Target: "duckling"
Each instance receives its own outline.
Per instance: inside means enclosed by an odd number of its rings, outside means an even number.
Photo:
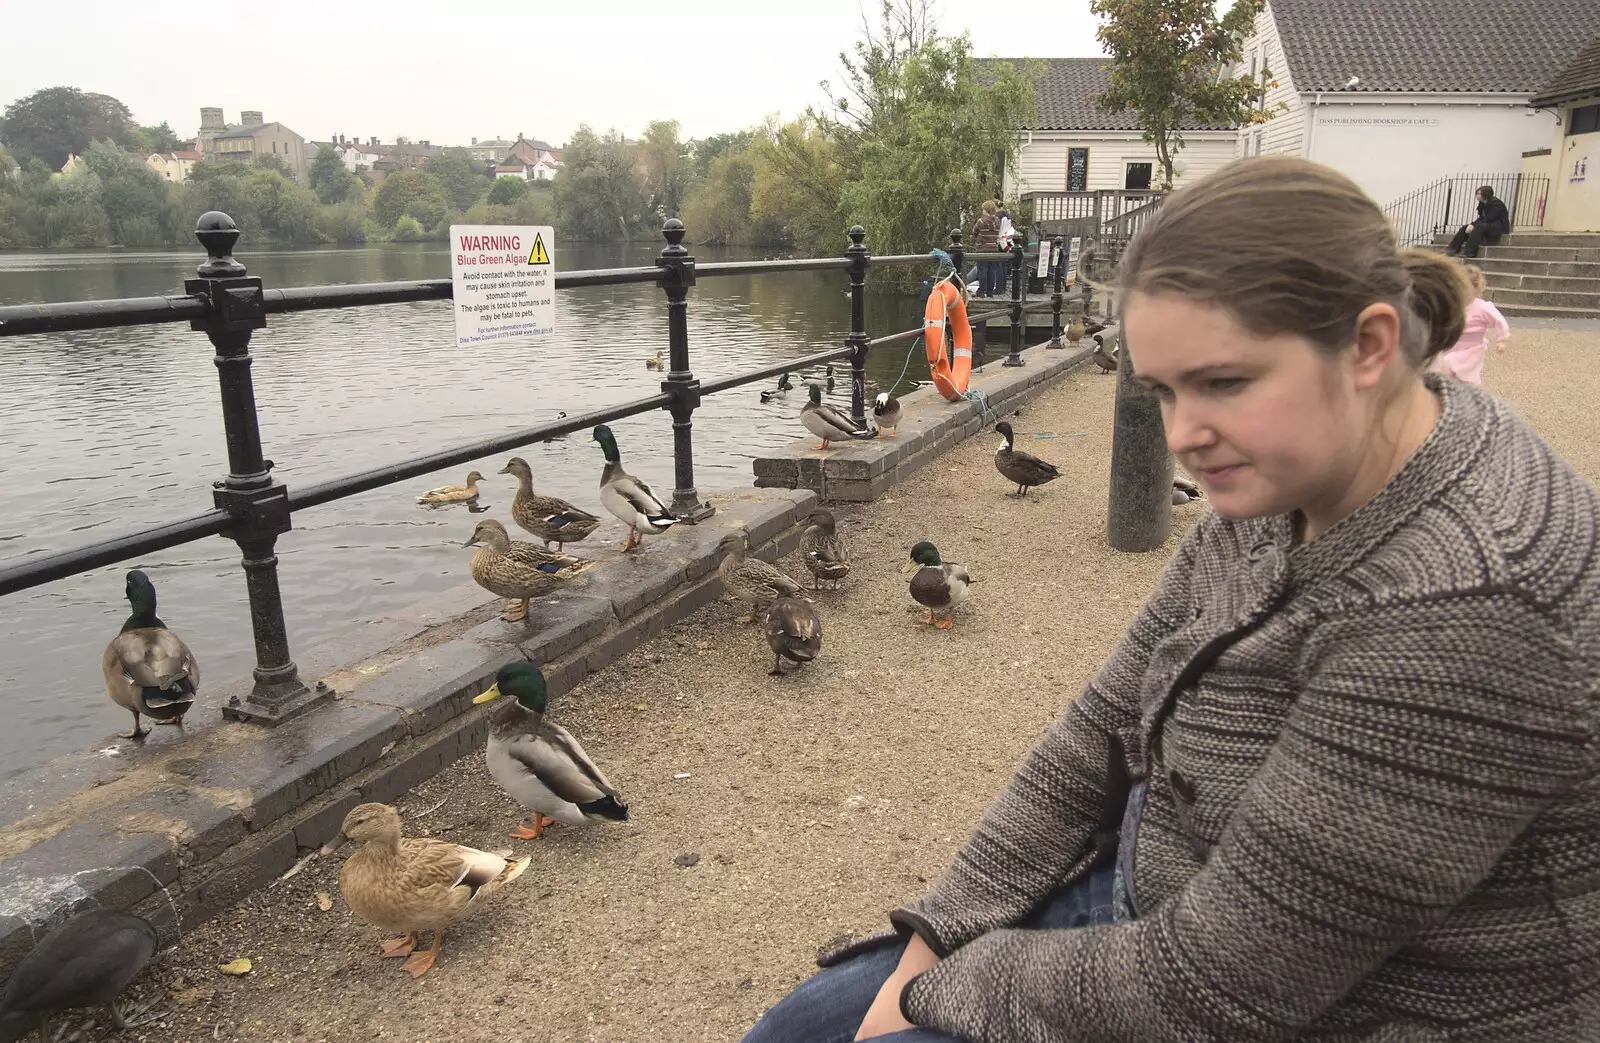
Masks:
[[[913,600],[929,609],[925,622],[936,626],[940,629],[950,629],[953,625],[953,611],[967,600],[970,586],[975,581],[964,567],[951,563],[944,563],[935,545],[924,540],[912,547],[908,564],[902,569],[902,573],[913,573],[909,588]]]
[[[741,528],[721,538],[718,549],[723,555],[718,567],[718,572],[728,593],[735,595],[748,610],[748,615],[741,622],[754,623],[758,613],[778,597],[801,595],[801,586],[773,565],[747,554],[746,533]]]
[[[416,498],[418,503],[429,505],[440,505],[477,500],[479,494],[478,483],[484,479],[479,471],[474,470],[468,473],[464,486],[443,486],[428,491]]]
[[[338,888],[355,915],[387,931],[404,933],[383,943],[383,957],[408,957],[403,967],[415,980],[432,968],[441,950],[443,930],[481,908],[491,895],[523,874],[532,860],[526,857],[513,860],[473,848],[428,838],[403,838],[400,815],[389,805],[370,803],[355,806],[344,819],[341,834],[363,846],[341,866]],[[421,931],[434,931],[432,948],[416,953]],[[325,856],[333,853],[333,843],[320,849]]]
[[[102,674],[111,699],[134,714],[133,730],[122,737],[138,740],[149,732],[140,727],[141,713],[159,724],[182,725],[182,718],[194,702],[201,676],[196,659],[185,643],[156,616],[156,589],[144,571],[134,570],[127,573],[124,592],[133,610],[117,636],[106,646],[102,656]]]
[[[865,439],[875,437],[876,432],[872,428],[859,426],[849,415],[831,405],[822,404],[822,387],[812,382],[809,386],[809,402],[803,406],[800,415],[801,423],[812,433],[821,439],[821,444],[815,448],[819,450],[827,450],[830,441],[848,439]]]
[[[828,580],[836,589],[839,582],[850,572],[851,564],[847,549],[835,530],[836,522],[830,511],[818,510],[812,514],[799,546],[802,561],[814,577],[813,589],[817,589],[822,580]]]
[[[612,514],[629,526],[630,532],[622,551],[632,550],[642,543],[641,533],[656,536],[680,521],[644,482],[630,475],[623,469],[614,435],[607,425],[599,425],[594,429],[591,440],[601,445],[606,461],[600,480],[600,500]]]
[[[654,355],[646,358],[645,363],[647,369],[652,370],[659,370],[663,369],[663,361],[662,352],[659,348]]]
[[[46,935],[14,969],[0,998],[0,1032],[32,1023],[42,1043],[49,1043],[48,1018],[64,1010],[106,1005],[119,1032],[130,1025],[117,997],[150,963],[158,944],[157,932],[147,920],[121,911],[97,908],[77,914]]]
[[[579,542],[595,531],[601,523],[601,519],[561,499],[551,496],[536,495],[532,490],[530,465],[522,458],[513,456],[498,473],[514,475],[519,486],[511,508],[513,518],[522,528],[543,541],[547,549],[554,542],[559,552],[566,542]]]
[[[790,373],[785,373],[780,376],[777,387],[760,391],[760,401],[766,403],[786,397],[787,393],[793,386]]]
[[[787,659],[799,667],[815,659],[820,652],[822,641],[822,629],[818,609],[810,602],[794,597],[780,597],[767,609],[765,635],[775,657],[771,676],[784,676],[783,661]]]
[[[470,572],[475,582],[490,592],[513,600],[513,604],[501,618],[508,622],[526,620],[530,598],[548,593],[581,574],[592,565],[590,561],[545,550],[525,542],[511,541],[503,525],[494,519],[480,521],[465,546],[482,545],[471,559]]]
[[[1172,483],[1172,490],[1171,503],[1177,507],[1203,498],[1204,494],[1197,484],[1187,479],[1175,476]]]
[[[1057,467],[1031,454],[1014,449],[1014,434],[1011,424],[1006,420],[995,425],[995,430],[1003,435],[1004,441],[994,457],[997,471],[1010,482],[1018,485],[1016,496],[1025,496],[1028,489],[1046,484],[1061,476]]]
[[[874,418],[879,437],[896,437],[898,422],[901,418],[902,410],[900,401],[887,391],[877,395],[874,401]]]
[[[568,731],[544,718],[548,699],[545,677],[536,665],[520,661],[502,666],[492,687],[472,700],[477,705],[491,702],[503,695],[512,696],[492,711],[486,755],[488,770],[502,790],[532,812],[529,824],[521,824],[509,835],[516,839],[539,839],[548,824],[580,825],[592,819],[628,820],[628,805]]]

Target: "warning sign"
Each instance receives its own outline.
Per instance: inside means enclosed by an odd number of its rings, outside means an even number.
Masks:
[[[548,244],[553,244],[553,229],[549,226],[450,226],[452,281],[458,346],[504,339],[539,336],[553,332],[555,324],[553,259]]]

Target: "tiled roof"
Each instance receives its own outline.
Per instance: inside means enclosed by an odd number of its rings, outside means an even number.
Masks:
[[[1550,105],[1600,95],[1600,34],[1597,34],[1577,56],[1549,82],[1542,87],[1532,102],[1538,105]]]
[[[1357,92],[1460,92],[1531,93],[1543,87],[1594,36],[1600,16],[1597,0],[1269,0],[1294,88],[1300,91],[1340,91],[1352,76],[1360,77]]]
[[[1137,132],[1141,129],[1137,113],[1131,110],[1112,114],[1099,109],[1095,101],[1109,86],[1109,58],[1056,58],[1038,60],[1046,67],[1036,83],[1037,106],[1035,118],[1027,128],[1032,130]],[[1180,128],[1186,131],[1231,129],[1231,125],[1190,123]],[[1019,65],[1026,59],[997,59]]]

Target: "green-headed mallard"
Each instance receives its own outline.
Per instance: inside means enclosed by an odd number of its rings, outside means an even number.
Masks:
[[[416,498],[418,503],[430,505],[441,505],[476,500],[479,495],[478,483],[484,479],[479,471],[473,470],[467,475],[465,484],[457,486],[443,486],[427,491]]]
[[[770,675],[783,676],[782,662],[786,659],[800,666],[815,659],[820,652],[822,641],[822,630],[819,613],[815,605],[798,597],[781,597],[772,603],[766,612],[765,635],[775,657],[774,667]]]
[[[354,807],[343,820],[342,835],[363,845],[340,867],[339,889],[354,914],[386,931],[404,933],[383,943],[384,957],[409,956],[402,968],[418,979],[432,967],[441,949],[443,930],[481,908],[488,897],[520,876],[532,861],[526,857],[513,860],[473,848],[429,838],[403,838],[400,815],[393,807],[372,802]],[[435,932],[431,949],[415,952],[421,931]],[[322,847],[323,854],[332,854],[333,844]]]
[[[643,542],[640,534],[659,535],[679,520],[643,481],[628,474],[622,467],[615,437],[607,425],[599,425],[593,430],[592,441],[601,444],[606,460],[600,480],[600,500],[612,514],[629,526],[630,532],[622,550],[629,551]]]
[[[784,596],[798,596],[802,590],[801,586],[775,566],[760,559],[748,556],[745,530],[736,530],[723,537],[718,548],[723,555],[717,569],[727,592],[734,595],[748,609],[749,615],[742,621],[752,623],[756,621],[758,612],[766,608],[774,599]]]
[[[911,548],[909,561],[902,572],[914,573],[908,587],[915,602],[929,609],[925,623],[935,624],[939,629],[949,629],[953,624],[953,611],[966,601],[973,579],[964,567],[950,563],[944,563],[935,545],[923,540]]]
[[[493,686],[472,701],[476,704],[488,703],[503,695],[510,697],[492,711],[486,761],[490,773],[502,790],[532,812],[529,825],[521,824],[509,836],[519,839],[538,839],[547,824],[580,825],[591,819],[628,820],[628,805],[568,731],[544,718],[548,697],[545,679],[538,667],[524,661],[503,665]]]
[[[882,437],[896,437],[897,427],[902,415],[902,409],[900,401],[890,393],[886,392],[877,395],[874,401],[873,413],[878,435]]]
[[[183,716],[191,708],[201,679],[198,664],[188,646],[156,616],[156,588],[144,572],[136,570],[127,573],[125,591],[133,610],[117,636],[107,645],[102,656],[102,674],[111,699],[134,714],[133,730],[124,737],[136,740],[148,733],[140,727],[140,714],[150,717],[158,723],[181,725]]]
[[[513,518],[522,528],[542,540],[547,547],[554,542],[559,551],[565,542],[579,542],[596,530],[602,522],[599,518],[559,498],[535,494],[532,489],[531,468],[523,458],[513,456],[499,473],[514,475],[519,485],[511,508]]]
[[[529,599],[549,593],[584,572],[592,563],[584,559],[546,550],[525,542],[511,541],[503,525],[495,520],[480,521],[465,546],[481,545],[471,559],[470,572],[474,580],[485,589],[502,597],[513,599],[513,606],[501,617],[510,623],[526,619]]]
[[[785,397],[787,393],[793,386],[790,373],[784,373],[780,377],[775,388],[765,389],[760,392],[760,402],[767,403]]]
[[[822,402],[822,387],[812,382],[809,386],[809,401],[801,408],[800,421],[806,429],[821,439],[821,444],[816,449],[827,450],[830,441],[849,439],[866,439],[875,437],[876,433],[873,429],[856,424],[850,416],[837,408]]]
[[[663,361],[662,352],[659,348],[653,356],[647,357],[645,361],[646,368],[650,370],[663,370]]]
[[[1024,496],[1029,488],[1043,485],[1061,476],[1057,467],[1031,454],[1014,449],[1014,432],[1009,422],[1002,421],[995,426],[995,430],[1003,435],[1004,441],[994,458],[997,471],[1009,481],[1018,486],[1016,496]]]
[[[108,1006],[116,1029],[130,1027],[117,997],[146,968],[157,948],[159,936],[151,924],[136,915],[97,907],[77,914],[46,935],[15,967],[0,998],[0,1032],[28,1025],[36,1027],[40,1043],[49,1043],[48,1018],[64,1010]]]
[[[1101,372],[1116,372],[1119,367],[1119,362],[1114,344],[1111,349],[1107,349],[1101,334],[1097,331],[1091,335],[1095,345],[1090,357]]]
[[[799,546],[801,559],[814,578],[814,590],[823,579],[831,582],[835,587],[852,570],[848,552],[841,538],[837,535],[834,516],[826,510],[818,510],[812,514]]]

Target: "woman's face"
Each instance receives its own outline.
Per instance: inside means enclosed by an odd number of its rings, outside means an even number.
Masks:
[[[1296,334],[1262,337],[1246,328],[1224,309],[1174,296],[1133,294],[1124,311],[1127,345],[1137,378],[1160,398],[1168,448],[1203,488],[1218,513],[1230,518],[1251,518],[1302,510],[1309,516],[1336,514],[1360,477],[1375,417],[1372,390],[1380,376],[1356,346],[1336,356],[1321,352]]]

